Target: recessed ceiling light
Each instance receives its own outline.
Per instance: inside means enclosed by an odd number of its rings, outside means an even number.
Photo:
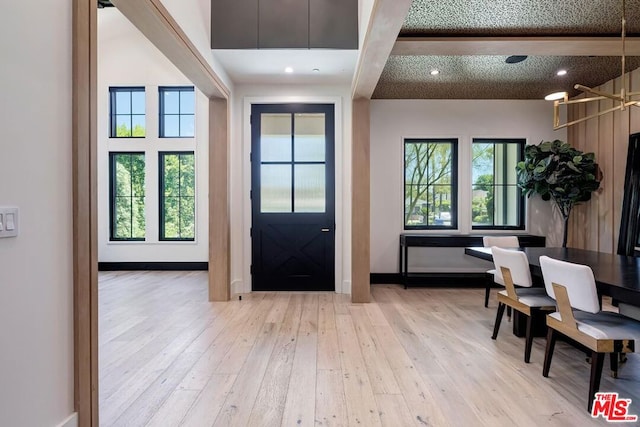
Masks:
[[[568,93],[563,91],[561,92],[555,92],[550,94],[546,96],[545,97],[544,99],[548,101],[553,101],[563,99],[567,94]]]
[[[319,68],[315,68],[314,67],[313,72],[318,72],[321,70]]]
[[[435,69],[432,69],[430,72],[430,74],[434,76],[439,74],[440,73],[439,70]]]
[[[513,55],[506,58],[505,62],[509,64],[513,64],[521,62],[527,59],[527,56],[525,55]]]
[[[294,71],[292,67],[286,67],[284,71],[287,73],[293,73],[293,71]]]
[[[558,77],[559,76],[563,76],[567,74],[567,70],[563,69],[559,70],[557,72]]]

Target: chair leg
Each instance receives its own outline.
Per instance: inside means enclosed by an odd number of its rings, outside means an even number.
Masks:
[[[496,317],[492,339],[496,340],[499,331],[500,325],[504,312],[505,308],[505,304],[500,302],[498,306]]]
[[[620,353],[615,352],[611,352],[613,353],[610,353],[610,362],[611,376],[614,378],[618,378],[618,358]]]
[[[554,329],[548,328],[546,348],[545,351],[545,356],[543,366],[543,376],[548,377],[551,362],[557,337],[556,335],[557,333]]]
[[[485,298],[484,303],[484,307],[488,307],[488,305],[490,294],[491,287],[493,280],[488,278],[486,279]]]
[[[603,369],[604,353],[599,353],[593,350],[592,356],[590,381],[589,390],[588,409],[590,413],[592,408],[592,407],[595,396],[595,394],[599,389],[602,370]]]
[[[507,317],[509,322],[511,322],[512,316],[512,309],[509,305],[507,308]]]
[[[533,317],[533,310],[531,315],[527,317],[526,327],[525,340],[525,348],[524,359],[525,363],[529,363],[532,345],[533,337],[532,329]]]

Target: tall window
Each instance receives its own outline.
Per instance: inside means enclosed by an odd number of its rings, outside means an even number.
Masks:
[[[110,138],[135,137],[145,137],[145,91],[144,87],[110,87]]]
[[[406,139],[404,144],[405,152],[405,204],[404,217],[405,229],[457,229],[457,139]]]
[[[159,137],[194,137],[195,100],[193,87],[159,87],[160,124]]]
[[[516,164],[523,159],[525,140],[521,139],[474,139],[472,146],[472,229],[524,229],[524,198],[521,191],[517,185]]]
[[[109,154],[110,170],[110,240],[145,240],[145,153],[119,153],[113,152]]]
[[[160,240],[194,240],[195,236],[195,160],[193,152],[159,152],[160,188]]]

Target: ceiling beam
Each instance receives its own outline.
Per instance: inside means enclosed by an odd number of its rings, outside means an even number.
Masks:
[[[118,10],[135,26],[202,92],[209,98],[219,98],[228,99],[230,95],[229,90],[205,58],[164,6],[159,0],[111,0]]]
[[[519,55],[542,56],[620,56],[622,52],[621,37],[403,37],[397,39],[390,55],[421,56],[440,55],[444,56],[467,55]],[[640,37],[627,37],[625,43],[625,55],[630,56],[640,56]]]
[[[412,0],[375,0],[358,60],[352,85],[352,99],[364,98],[369,99],[372,95],[399,33],[412,2]]]

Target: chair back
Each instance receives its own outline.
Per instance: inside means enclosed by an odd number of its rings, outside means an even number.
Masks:
[[[502,275],[501,267],[505,267],[510,270],[512,279],[515,285],[526,287],[531,287],[532,283],[528,260],[526,254],[522,251],[499,248],[500,247],[492,246],[491,250],[497,276],[498,276],[504,284],[504,279]]]
[[[585,312],[596,313],[600,312],[600,305],[593,272],[589,266],[571,263],[550,258],[546,256],[540,256],[540,264],[547,293],[550,297],[556,299],[553,287],[553,282],[566,288],[571,307]]]
[[[497,236],[483,236],[483,246],[486,247],[495,247],[493,246],[504,248],[516,248],[520,247],[519,241],[517,236]]]

